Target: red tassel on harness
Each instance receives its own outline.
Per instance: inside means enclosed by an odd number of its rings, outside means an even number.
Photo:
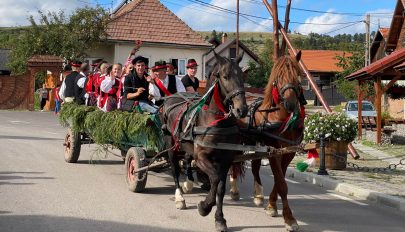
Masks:
[[[272,91],[273,103],[277,105],[279,102],[279,93],[277,87],[273,86]]]

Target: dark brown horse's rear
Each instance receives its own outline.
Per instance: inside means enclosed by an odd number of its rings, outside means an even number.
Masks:
[[[175,199],[177,208],[182,209],[186,207],[185,202],[180,188],[179,177],[180,172],[179,159],[187,153],[193,156],[199,169],[208,175],[211,187],[209,193],[205,199],[198,204],[198,210],[201,216],[205,216],[209,214],[213,206],[217,204],[217,210],[215,215],[216,231],[227,231],[226,221],[223,215],[222,208],[228,170],[232,163],[234,156],[239,153],[230,150],[226,150],[206,145],[211,144],[220,143],[239,144],[240,140],[237,119],[246,116],[247,112],[247,108],[244,90],[244,85],[242,72],[238,64],[241,59],[241,57],[234,61],[216,55],[217,63],[213,70],[207,83],[206,92],[203,98],[199,101],[192,102],[186,99],[180,94],[172,96],[165,100],[163,107],[162,121],[165,125],[167,135],[165,140],[168,148],[171,147],[176,148],[169,151],[169,158],[171,162],[174,180],[176,187]]]

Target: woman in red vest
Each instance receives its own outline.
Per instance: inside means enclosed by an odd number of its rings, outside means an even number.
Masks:
[[[105,112],[108,112],[117,109],[118,97],[119,91],[118,91],[120,83],[120,79],[122,70],[122,65],[117,63],[113,65],[111,71],[110,71],[108,76],[103,77],[103,79],[101,82],[100,87],[101,93],[99,98],[98,107]]]

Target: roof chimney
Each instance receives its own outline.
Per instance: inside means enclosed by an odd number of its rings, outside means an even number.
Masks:
[[[227,33],[223,33],[222,36],[222,43],[228,42],[227,41],[228,38]]]

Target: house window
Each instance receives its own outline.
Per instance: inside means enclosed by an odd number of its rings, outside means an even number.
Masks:
[[[230,57],[229,55],[230,59],[235,59],[236,57],[236,48],[230,48],[229,53],[230,51]]]
[[[186,59],[171,59],[171,64],[173,65],[175,72],[178,76],[182,76],[186,75]]]

